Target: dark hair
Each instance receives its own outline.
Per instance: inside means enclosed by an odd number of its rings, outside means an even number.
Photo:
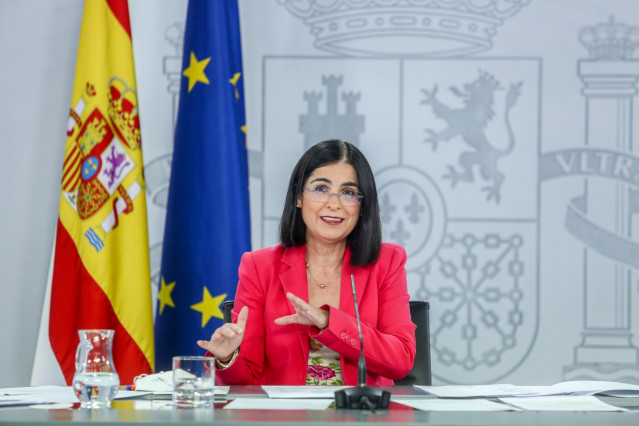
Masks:
[[[291,175],[280,224],[280,242],[285,247],[291,247],[306,243],[306,226],[297,207],[297,201],[302,193],[305,182],[315,169],[330,164],[344,162],[352,165],[358,175],[359,189],[363,194],[360,211],[361,215],[356,226],[347,238],[347,244],[351,250],[351,264],[355,266],[362,266],[367,263],[373,263],[378,259],[381,248],[382,233],[377,191],[373,173],[368,162],[360,150],[350,143],[335,139],[321,142],[314,145],[304,153],[296,165]]]

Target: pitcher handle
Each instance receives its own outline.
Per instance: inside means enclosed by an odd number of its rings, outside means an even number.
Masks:
[[[75,364],[76,372],[80,367],[81,362],[80,359],[80,354],[83,343],[84,342],[80,341],[76,349],[75,360]],[[89,351],[91,346],[90,343],[86,342],[83,346],[88,346]]]
[[[81,343],[79,343],[76,349],[75,360],[75,364],[76,372],[79,368],[79,358],[81,346]]]

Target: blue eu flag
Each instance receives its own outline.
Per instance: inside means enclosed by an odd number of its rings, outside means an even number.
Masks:
[[[213,331],[222,324],[222,302],[234,298],[238,278],[237,270],[242,254],[250,249],[250,230],[243,80],[238,5],[236,0],[190,0],[188,4],[179,105],[175,136],[165,229],[155,328],[156,354],[156,371],[171,369],[171,357],[178,355],[204,354],[196,344],[197,339],[209,339]]]

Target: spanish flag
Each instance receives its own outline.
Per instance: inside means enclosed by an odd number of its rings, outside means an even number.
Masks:
[[[59,217],[54,252],[49,323],[49,341],[67,382],[71,383],[75,369],[75,357],[79,329],[115,329],[113,355],[115,367],[123,384],[131,383],[136,375],[153,372],[154,352],[146,205],[138,105],[127,0],[85,0],[67,134],[61,185]]]

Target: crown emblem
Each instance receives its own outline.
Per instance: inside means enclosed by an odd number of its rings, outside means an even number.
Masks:
[[[310,0],[278,0],[288,11],[308,24],[315,39],[315,46],[320,49],[350,56],[384,56],[447,57],[482,52],[492,47],[492,38],[503,21],[519,12],[531,0],[428,0],[334,0],[330,1]]]
[[[479,74],[478,83],[483,86],[488,87],[491,91],[500,90],[502,89],[502,87],[498,80],[494,76],[489,73],[479,69]]]
[[[590,27],[586,27],[581,30],[579,34],[579,40],[586,48],[589,52],[591,59],[600,60],[624,60],[631,59],[635,49],[639,44],[639,27],[633,27],[620,23],[615,23],[614,18],[612,15],[607,23],[603,23]]]
[[[128,147],[135,150],[140,147],[141,139],[140,127],[137,103],[137,95],[136,91],[128,86],[125,81],[118,77],[112,77],[108,84],[108,99],[109,103],[108,112],[111,119],[115,126],[117,133]]]

